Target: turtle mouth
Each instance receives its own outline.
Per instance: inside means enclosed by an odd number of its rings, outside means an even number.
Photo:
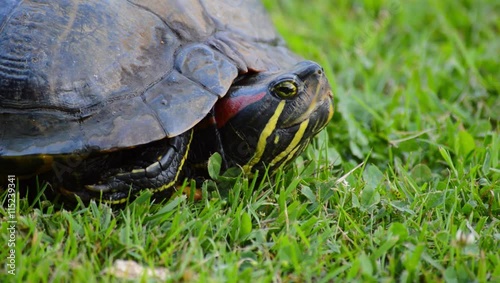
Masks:
[[[321,101],[321,102],[316,108],[311,118],[315,120],[317,124],[313,128],[313,135],[316,135],[318,133],[327,126],[333,115],[334,110],[333,107],[333,95],[331,91],[329,91],[327,95],[328,95],[328,98]]]

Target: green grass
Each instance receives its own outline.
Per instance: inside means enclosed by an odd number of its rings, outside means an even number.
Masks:
[[[230,282],[326,282],[330,281],[387,282],[500,282],[500,129],[500,59],[500,5],[498,1],[333,1],[267,0],[266,4],[278,28],[294,51],[323,65],[330,79],[335,94],[336,114],[327,128],[295,163],[292,169],[278,174],[261,183],[243,178],[217,185],[219,190],[213,190],[214,182],[205,184],[203,201],[193,202],[179,195],[164,204],[151,204],[147,192],[124,210],[113,210],[104,205],[79,206],[75,211],[58,210],[42,196],[33,204],[22,198],[18,202],[16,272],[15,278],[0,270],[0,282],[17,278],[17,282],[103,282],[120,280],[103,271],[119,259],[132,260],[146,267],[166,269],[169,281]],[[0,239],[7,244],[7,211],[0,207],[2,218]],[[457,237],[457,230],[474,237],[473,242]],[[1,249],[0,260],[4,263],[9,250]],[[153,278],[144,275],[141,282],[154,282]]]

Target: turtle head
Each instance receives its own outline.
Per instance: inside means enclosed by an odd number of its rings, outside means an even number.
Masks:
[[[318,64],[310,61],[303,61],[288,70],[277,72],[265,72],[250,74],[241,77],[234,83],[225,97],[218,102],[215,107],[215,118],[219,131],[225,158],[229,166],[241,166],[246,173],[268,166],[272,170],[287,164],[303,151],[311,139],[325,127],[333,115],[333,102],[331,89],[323,70]]]

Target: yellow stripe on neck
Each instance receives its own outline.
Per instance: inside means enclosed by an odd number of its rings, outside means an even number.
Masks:
[[[285,157],[289,155],[297,146],[303,137],[309,122],[309,119],[307,119],[301,123],[299,127],[292,140],[286,149],[278,155],[271,161],[270,165],[273,166],[278,163]]]
[[[305,148],[308,143],[309,140],[306,140],[305,143],[305,145],[301,145],[297,147],[294,148],[286,158],[284,162],[280,165],[282,166],[286,164],[288,164],[288,162],[294,158],[297,151],[301,151]]]
[[[275,130],[277,122],[284,108],[286,101],[282,100],[278,105],[274,113],[266,125],[259,137],[255,154],[249,162],[245,165],[243,167],[244,172],[248,174],[251,172],[253,166],[259,162],[265,150],[267,143],[267,139],[272,133]]]

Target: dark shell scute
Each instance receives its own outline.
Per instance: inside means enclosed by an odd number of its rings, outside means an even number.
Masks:
[[[192,127],[208,113],[217,100],[218,97],[206,89],[199,86],[199,84],[187,78],[178,72],[174,71],[166,78],[156,84],[143,95],[146,103],[156,114],[166,132],[165,136],[175,136],[184,132],[188,129]]]

